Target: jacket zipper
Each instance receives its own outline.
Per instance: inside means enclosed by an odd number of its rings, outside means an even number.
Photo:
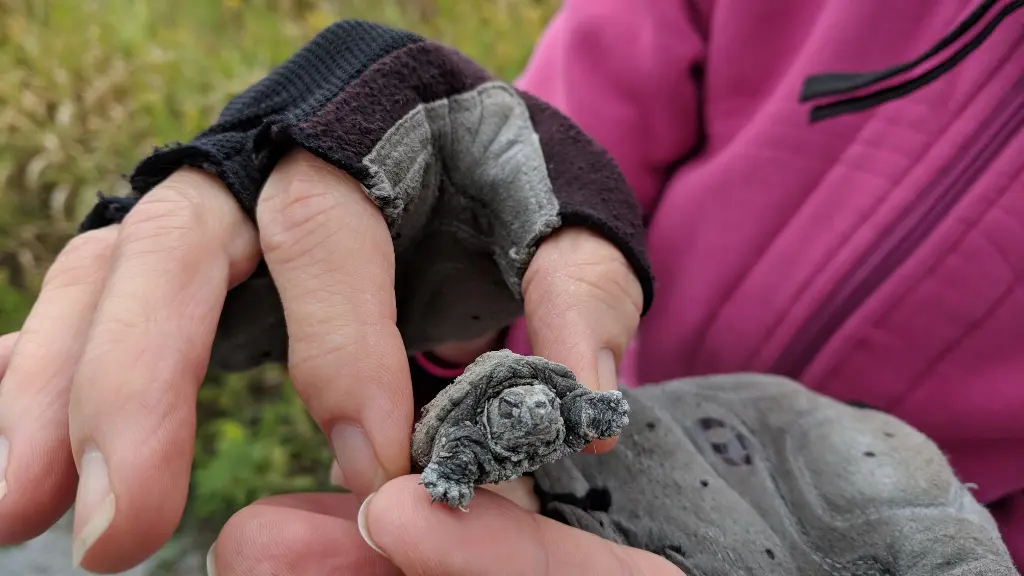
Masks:
[[[770,372],[799,379],[824,346],[853,313],[914,253],[1021,129],[1024,124],[1024,78],[1020,78],[1005,97],[975,130],[955,157],[908,205],[892,227],[875,242],[798,330],[787,346],[772,365]]]

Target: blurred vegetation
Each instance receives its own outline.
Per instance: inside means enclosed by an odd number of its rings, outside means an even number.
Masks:
[[[45,270],[99,192],[122,195],[128,191],[122,176],[156,145],[187,139],[208,125],[233,95],[255,82],[323,28],[340,18],[362,18],[413,30],[463,50],[503,78],[512,79],[527,61],[533,42],[559,2],[549,0],[0,0],[0,333],[16,330],[26,317]],[[245,374],[211,374],[200,393],[200,425],[186,525],[216,526],[240,506],[269,493],[325,488],[330,457],[323,438],[298,401],[281,367],[270,366]]]

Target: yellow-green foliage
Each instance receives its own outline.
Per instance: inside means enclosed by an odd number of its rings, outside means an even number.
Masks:
[[[322,28],[339,18],[363,18],[409,29],[458,47],[505,79],[513,78],[528,58],[532,44],[555,8],[558,0],[33,0],[0,0],[0,333],[16,330],[24,320],[47,266],[99,192],[118,194],[127,192],[122,176],[155,145],[185,140],[209,124],[229,98],[263,76]],[[189,518],[217,520],[266,493],[323,487],[330,456],[319,432],[306,415],[279,367],[268,367],[246,375],[211,375],[200,394],[200,423]]]

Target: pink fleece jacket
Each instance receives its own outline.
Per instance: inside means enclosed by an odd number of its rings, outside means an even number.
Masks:
[[[810,105],[798,101],[806,77],[826,72],[870,72],[915,59],[967,18],[981,0],[567,0],[539,43],[519,85],[561,109],[615,156],[646,212],[649,252],[658,282],[655,300],[621,369],[623,384],[633,385],[691,375],[751,370],[785,374],[837,399],[861,401],[899,416],[937,440],[964,481],[978,484],[978,499],[990,505],[1019,564],[1024,565],[1024,36],[1024,9],[1009,16],[964,60],[921,89],[861,112],[810,123]],[[956,51],[967,39],[886,84],[914,77]],[[529,350],[521,325],[511,331],[509,346],[523,353]]]

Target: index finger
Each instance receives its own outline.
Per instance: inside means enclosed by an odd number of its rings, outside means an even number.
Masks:
[[[289,335],[288,367],[296,390],[333,445],[345,487],[364,496],[388,480],[409,470],[413,400],[407,356],[398,328],[394,288],[395,258],[391,235],[380,211],[353,178],[304,151],[296,151],[278,164],[261,193],[257,214],[265,260],[280,294]]]

